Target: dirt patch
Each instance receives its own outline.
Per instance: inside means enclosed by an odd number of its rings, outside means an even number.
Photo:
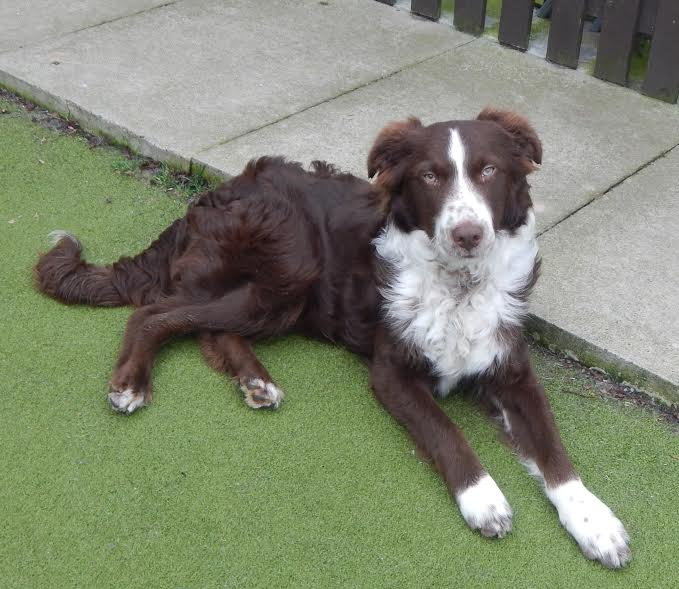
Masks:
[[[619,383],[603,369],[595,367],[586,367],[575,359],[564,354],[552,351],[536,343],[531,343],[531,348],[533,352],[558,363],[561,366],[575,373],[577,378],[583,379],[585,389],[593,394],[605,399],[614,399],[627,405],[633,406],[652,411],[669,424],[675,432],[679,433],[679,405],[666,405],[650,395],[628,383]]]
[[[77,135],[84,138],[91,147],[98,147],[106,143],[104,139],[94,135],[84,130],[74,121],[68,120],[55,113],[40,107],[35,104],[0,87],[0,98],[11,103],[15,104],[18,108],[26,113],[30,113],[31,120],[50,130],[68,135]]]
[[[170,193],[189,199],[202,192],[215,188],[222,181],[217,178],[207,177],[203,170],[192,171],[188,173],[174,168],[168,165],[134,153],[127,148],[115,144],[101,136],[90,133],[84,129],[76,122],[35,104],[0,87],[0,98],[15,105],[19,110],[29,116],[32,121],[51,131],[71,136],[77,136],[85,140],[91,148],[107,147],[116,148],[121,154],[121,159],[126,161],[115,166],[117,172],[135,176],[141,180],[158,186]],[[6,114],[10,111],[5,110],[1,114]]]

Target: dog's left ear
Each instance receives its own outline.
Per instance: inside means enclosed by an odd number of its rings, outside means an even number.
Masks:
[[[535,131],[525,118],[511,111],[504,110],[487,107],[478,115],[477,119],[485,121],[493,121],[503,128],[513,139],[520,156],[525,160],[525,172],[529,173],[537,169],[538,165],[542,163],[542,145]]]
[[[390,190],[396,189],[401,182],[409,158],[412,154],[414,149],[413,142],[414,134],[423,126],[417,118],[412,117],[404,121],[395,121],[383,128],[376,139],[368,157],[367,165],[369,179],[378,174],[377,182]]]

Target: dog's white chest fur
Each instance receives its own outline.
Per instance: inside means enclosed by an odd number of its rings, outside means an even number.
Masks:
[[[384,318],[394,333],[407,346],[415,349],[429,361],[439,382],[437,387],[439,394],[446,395],[462,377],[483,373],[497,360],[502,360],[509,351],[509,343],[502,337],[501,326],[519,326],[528,309],[525,300],[515,296],[531,279],[537,252],[532,211],[527,222],[512,236],[505,232],[498,233],[492,246],[483,258],[470,260],[443,258],[424,231],[403,232],[390,224],[374,242],[377,253],[390,267],[388,283],[382,290]]]

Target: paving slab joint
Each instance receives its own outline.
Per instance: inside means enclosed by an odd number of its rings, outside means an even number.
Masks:
[[[406,65],[394,71],[353,87],[320,101],[299,110],[257,127],[254,127],[238,134],[216,142],[200,149],[197,155],[204,153],[212,149],[219,147],[246,136],[255,133],[325,104],[329,103],[339,98],[393,77],[401,73],[409,70],[449,53],[454,52],[472,43],[479,41],[477,38],[472,38],[464,43]],[[224,175],[224,171],[220,174]]]
[[[85,26],[60,34],[43,38],[33,43],[29,43],[25,45],[21,45],[19,48],[23,49],[37,45],[46,41],[68,36],[74,34],[87,30],[135,16],[172,5],[184,0],[172,0],[159,5],[150,7],[131,13],[118,16]],[[0,55],[18,50],[17,47],[0,50]]]
[[[538,232],[538,236],[545,234],[584,209],[608,194],[616,188],[645,169],[661,159],[668,156],[673,151],[679,147],[679,142],[664,151],[638,166],[635,170],[626,175],[609,186],[603,191],[572,211],[566,216]]]

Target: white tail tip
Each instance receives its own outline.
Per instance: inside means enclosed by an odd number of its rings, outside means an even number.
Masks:
[[[70,239],[80,250],[81,245],[78,239],[72,234],[68,232],[61,230],[55,230],[48,233],[48,238],[50,242],[53,246],[57,244],[64,239]]]

